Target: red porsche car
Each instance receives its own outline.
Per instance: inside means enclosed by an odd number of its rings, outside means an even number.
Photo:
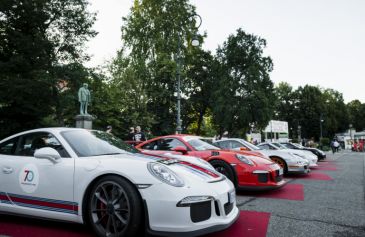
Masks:
[[[234,183],[237,189],[244,190],[263,190],[280,188],[286,184],[286,182],[283,178],[283,171],[281,167],[258,152],[248,151],[235,151],[223,150],[204,141],[201,137],[189,135],[179,135],[160,136],[137,145],[136,148],[147,154],[156,155],[163,154],[169,151],[174,154],[180,154],[198,157],[207,161],[218,171],[222,173]]]

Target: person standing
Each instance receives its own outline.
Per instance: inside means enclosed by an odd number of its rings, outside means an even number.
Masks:
[[[135,132],[134,127],[130,127],[129,133],[128,133],[127,137],[127,141],[134,141],[135,137],[134,139]]]
[[[112,132],[112,127],[113,126],[109,125],[107,127],[106,133],[107,133],[111,134]]]
[[[137,126],[135,130],[136,133],[134,135],[134,141],[140,142],[141,141],[146,141],[146,139],[145,134],[141,131],[141,127],[139,126]]]
[[[334,152],[338,152],[339,150],[339,146],[340,146],[339,142],[335,139],[333,143],[334,150],[333,154]]]

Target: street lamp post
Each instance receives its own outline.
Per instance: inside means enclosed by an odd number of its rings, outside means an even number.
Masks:
[[[323,130],[322,125],[324,121],[323,116],[321,113],[320,118],[320,142],[321,142],[323,135]]]
[[[350,141],[352,141],[352,129],[353,125],[351,124],[349,124],[350,136]]]
[[[177,70],[176,74],[177,80],[177,122],[176,133],[180,134],[182,130],[181,123],[181,80],[180,76],[181,72],[181,60],[180,51],[181,43],[180,34],[178,34],[178,47],[176,59],[177,65]]]
[[[182,42],[180,33],[178,33],[178,44],[177,53],[175,59],[177,66],[176,76],[177,82],[177,115],[176,120],[177,118],[176,134],[180,134],[182,130],[181,111],[181,61],[181,44]],[[196,14],[195,14],[190,17],[194,18],[198,18],[199,22],[198,26],[195,26],[196,30],[200,27],[202,23],[202,19],[200,15]],[[197,47],[195,46],[199,46],[200,42],[196,36],[194,36],[191,42],[192,46]]]

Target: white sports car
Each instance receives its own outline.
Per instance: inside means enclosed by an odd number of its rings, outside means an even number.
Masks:
[[[237,138],[229,138],[221,140],[215,141],[213,144],[218,146],[223,149],[236,150],[247,150],[261,153],[280,165],[283,169],[285,173],[303,173],[305,174],[310,172],[309,166],[309,162],[307,160],[300,157],[294,154],[287,152],[279,150],[265,150],[258,147],[248,142],[243,139]]]
[[[20,133],[0,141],[0,212],[66,221],[89,224],[98,236],[137,236],[141,230],[152,234],[167,236],[196,236],[224,229],[233,224],[240,214],[236,205],[235,190],[233,184],[221,174],[202,166],[174,159],[153,157],[140,154],[134,154],[132,150],[117,138],[105,132],[71,128],[46,128]]]
[[[310,168],[315,167],[317,167],[318,157],[309,151],[300,150],[288,149],[279,143],[271,143],[265,142],[267,143],[262,143],[257,146],[265,150],[278,150],[290,153],[298,156],[302,158],[307,160],[309,162],[309,166]]]

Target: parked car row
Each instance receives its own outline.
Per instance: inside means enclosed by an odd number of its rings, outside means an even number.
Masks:
[[[139,236],[139,232],[144,231],[154,235],[169,236],[197,236],[225,229],[232,225],[239,216],[239,211],[236,205],[236,190],[267,190],[281,188],[287,183],[283,176],[287,173],[308,173],[311,167],[316,166],[317,158],[312,152],[301,149],[284,149],[282,144],[266,143],[255,146],[242,139],[226,139],[210,144],[201,137],[189,135],[172,135],[155,138],[141,143],[133,147],[111,134],[99,131],[70,128],[46,128],[27,131],[14,135],[0,141],[0,212],[88,224],[98,236]],[[142,224],[147,228],[139,228]]]
[[[228,150],[224,150],[205,141],[202,137],[189,135],[171,135],[154,138],[137,145],[136,148],[141,150],[144,154],[157,155],[169,153],[187,155],[200,158],[210,163],[214,168],[214,169],[223,174],[230,179],[237,189],[242,190],[262,190],[279,188],[286,184],[286,182],[283,178],[283,173],[284,171],[280,166],[264,155],[258,152],[252,151],[245,151],[241,150],[237,151]]]

